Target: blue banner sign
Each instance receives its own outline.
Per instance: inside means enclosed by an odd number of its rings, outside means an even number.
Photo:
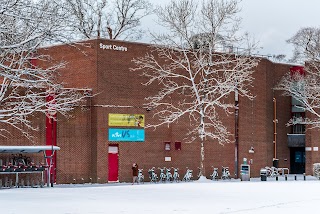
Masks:
[[[141,142],[145,141],[145,130],[143,129],[122,129],[110,128],[109,131],[109,135],[108,137],[109,141],[128,142]]]

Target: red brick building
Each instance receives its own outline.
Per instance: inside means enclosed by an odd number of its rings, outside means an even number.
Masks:
[[[145,79],[137,73],[129,70],[134,66],[132,59],[136,57],[143,56],[148,52],[150,47],[146,44],[108,40],[89,40],[82,46],[57,45],[41,50],[51,55],[53,60],[67,62],[66,68],[60,71],[60,79],[64,82],[66,87],[90,88],[96,96],[88,100],[86,109],[78,109],[73,112],[74,117],[67,119],[58,115],[56,135],[56,144],[62,149],[57,152],[56,179],[57,183],[85,182],[131,181],[131,164],[137,162],[140,168],[144,169],[145,177],[147,177],[147,170],[153,167],[178,167],[182,175],[187,167],[193,169],[196,175],[197,169],[200,165],[200,142],[185,143],[186,131],[188,122],[185,118],[174,124],[156,129],[145,129],[140,126],[138,132],[145,138],[136,142],[112,140],[111,135],[117,137],[119,131],[123,131],[120,135],[129,131],[135,130],[137,127],[110,124],[110,119],[118,114],[131,115],[142,115],[145,124],[153,119],[153,112],[143,107],[144,98],[157,92],[157,85],[145,87],[141,84]],[[320,156],[318,151],[319,139],[318,130],[313,129],[306,134],[292,135],[293,129],[285,125],[292,116],[291,98],[281,96],[281,92],[272,90],[276,83],[285,73],[290,72],[291,65],[274,63],[262,57],[260,62],[255,71],[252,92],[255,96],[254,100],[239,97],[239,167],[245,157],[251,167],[251,176],[259,177],[260,169],[266,166],[272,166],[274,157],[279,160],[278,167],[285,167],[290,169],[292,173],[301,173],[312,174],[312,164],[320,161]],[[205,173],[208,179],[213,167],[218,167],[220,172],[222,166],[228,166],[232,176],[235,171],[235,145],[232,143],[222,146],[215,142],[205,141]],[[40,145],[45,144],[46,138],[45,118],[41,116],[35,119],[39,125],[38,141]],[[1,145],[28,145],[27,140],[15,135],[10,139],[0,139]],[[235,116],[223,118],[230,131],[234,134],[235,124]]]

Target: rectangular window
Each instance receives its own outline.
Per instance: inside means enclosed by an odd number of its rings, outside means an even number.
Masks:
[[[175,150],[181,150],[181,142],[175,142]]]
[[[171,149],[171,145],[170,147],[171,142],[165,142],[165,151],[170,151]]]
[[[293,125],[292,128],[292,134],[305,134],[305,125],[299,124],[295,125]]]
[[[297,124],[292,126],[292,134],[305,134],[305,129],[306,129],[304,124]],[[298,121],[303,122],[305,117],[305,113],[303,112],[295,112],[291,114],[293,115],[292,116],[293,120],[294,120],[298,123],[300,122]]]

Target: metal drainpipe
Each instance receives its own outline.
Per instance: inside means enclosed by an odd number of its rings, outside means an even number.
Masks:
[[[277,159],[277,138],[276,140],[277,132],[277,121],[278,123],[276,116],[276,98],[273,98],[274,115],[273,124],[274,122],[274,141],[273,139],[274,147],[274,159]]]
[[[238,172],[238,168],[239,168],[238,164],[239,156],[239,148],[238,150],[239,144],[239,111],[239,99],[237,87],[235,89],[235,178],[237,178],[239,177]]]

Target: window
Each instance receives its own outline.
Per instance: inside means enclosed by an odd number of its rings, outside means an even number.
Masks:
[[[175,150],[181,150],[181,142],[175,142]]]
[[[299,118],[303,118],[301,119],[305,118],[305,112],[293,112],[292,115],[292,117],[298,119]]]
[[[293,125],[292,128],[292,134],[305,134],[305,125],[299,124],[295,125]]]
[[[170,142],[165,142],[165,149],[166,151],[170,151],[171,149]]]
[[[304,124],[296,124],[292,126],[292,134],[305,134],[305,129],[306,129]],[[297,122],[301,121],[302,123],[305,117],[305,113],[303,112],[295,112],[293,113],[292,114],[292,118]]]

